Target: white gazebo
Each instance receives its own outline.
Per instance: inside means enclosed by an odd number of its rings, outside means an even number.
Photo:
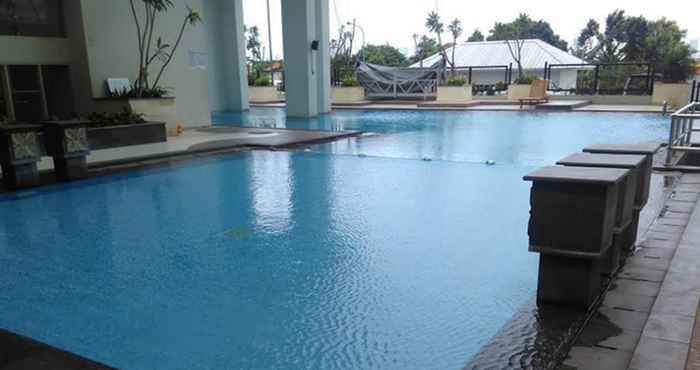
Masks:
[[[471,70],[471,83],[475,85],[491,85],[501,82],[506,82],[506,68],[512,66],[514,75],[517,68],[517,64],[510,51],[506,41],[485,41],[481,42],[467,42],[446,48],[447,57],[452,59],[453,47],[456,67],[460,69],[458,73],[468,78]],[[589,69],[585,61],[567,52],[538,39],[528,39],[523,42],[521,61],[524,73],[543,77],[545,72],[545,65],[561,65],[551,69],[550,81],[553,87],[564,89],[576,88],[577,71]],[[441,60],[441,54],[437,53],[415,64],[410,67],[430,66]]]

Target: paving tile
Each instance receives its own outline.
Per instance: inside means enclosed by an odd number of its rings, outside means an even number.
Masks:
[[[612,308],[616,307],[641,312],[650,313],[655,300],[655,298],[646,296],[630,294],[626,294],[613,290],[607,293],[603,301],[603,305]]]
[[[679,233],[658,232],[656,231],[648,231],[645,235],[645,239],[650,240],[677,241],[681,239],[683,235]]]
[[[610,370],[626,370],[632,356],[630,352],[594,347],[575,347],[570,350],[569,357],[563,364],[572,367],[578,370],[599,370],[603,369]]]
[[[700,291],[700,279],[698,276],[680,273],[668,272],[661,286],[661,293],[666,294],[673,294],[680,295],[694,293]]]
[[[648,258],[659,258],[666,259],[670,261],[673,257],[675,253],[675,248],[661,248],[645,247],[641,247],[633,254],[636,256]]]
[[[681,315],[663,314],[657,314],[652,312],[645,326],[644,325],[643,335],[647,337],[682,343],[689,343],[692,333],[695,318]]]
[[[667,219],[672,219],[689,220],[691,214],[687,213],[681,213],[670,210],[666,210],[663,214],[662,218]]]
[[[685,229],[685,226],[675,225],[667,225],[658,223],[654,223],[650,228],[649,231],[655,232],[670,233],[675,233],[679,235],[681,235]]]
[[[624,330],[639,331],[641,332],[644,327],[647,320],[648,314],[643,312],[630,311],[610,308],[605,306],[603,306],[598,309],[598,313],[592,317],[591,323],[596,323],[605,325],[611,323]]]
[[[667,225],[681,226],[684,227],[687,225],[687,219],[675,218],[660,218],[655,222],[657,223]]]
[[[658,294],[662,283],[654,282],[642,281],[620,278],[615,281],[614,286],[616,291],[622,294],[629,294],[640,295],[650,297],[656,297]]]
[[[687,350],[687,345],[679,343],[642,336],[631,360],[629,367],[632,370],[683,370],[685,365],[685,361]],[[606,368],[600,367],[601,370]]]
[[[640,246],[648,248],[660,248],[675,249],[679,243],[677,241],[673,240],[646,239],[639,243]]]
[[[633,267],[637,267],[662,271],[665,271],[669,268],[671,260],[667,259],[661,259],[644,257],[636,256],[628,257],[625,263],[625,266]]]
[[[676,257],[672,261],[669,267],[669,272],[688,274],[700,277],[700,251],[698,250],[685,248],[683,249],[678,248],[676,252]]]
[[[700,291],[683,294],[678,294],[671,292],[667,293],[661,292],[654,303],[652,311],[655,313],[666,314],[680,315],[692,317],[695,315],[700,301]]]
[[[585,328],[579,337],[575,345],[583,347],[600,347],[625,351],[632,353],[636,347],[642,333],[639,331],[620,329],[610,324],[606,325],[598,322],[593,322]]]
[[[654,282],[661,283],[663,280],[666,272],[661,270],[655,270],[642,267],[630,266],[625,265],[619,273],[619,277],[631,280],[638,280]]]
[[[681,213],[686,213],[691,214],[695,207],[695,203],[689,202],[685,202],[673,200],[670,200],[666,202],[666,206],[669,211]]]
[[[682,176],[677,180],[679,184],[699,184],[700,186],[700,174],[696,174],[688,173]]]

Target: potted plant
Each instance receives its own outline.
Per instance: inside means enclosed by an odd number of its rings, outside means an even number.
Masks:
[[[532,75],[527,75],[523,74],[522,76],[515,79],[514,83],[508,86],[508,100],[517,100],[528,97],[530,94],[530,87],[533,81],[537,80],[539,77]]]
[[[177,133],[177,118],[175,97],[169,95],[168,90],[161,85],[163,76],[176,54],[187,28],[195,26],[201,22],[201,17],[199,13],[191,8],[187,7],[187,11],[181,23],[174,43],[168,43],[160,36],[156,36],[156,26],[160,17],[174,7],[173,0],[129,0],[130,9],[138,37],[138,45],[139,67],[136,80],[129,90],[115,91],[107,91],[110,97],[127,99],[129,109],[134,113],[141,114],[149,121],[166,122],[168,133]],[[140,2],[143,6],[137,7],[135,2]]]
[[[364,88],[360,86],[356,78],[352,75],[346,75],[341,81],[341,86],[334,86],[332,89],[332,102],[338,104],[363,102],[365,99],[365,92]]]
[[[467,82],[465,78],[461,76],[453,76],[448,78],[445,85],[438,86],[437,93],[437,101],[464,102],[472,100],[472,89],[471,85],[467,85]]]
[[[2,177],[4,186],[10,189],[16,189],[30,187],[39,185],[39,177],[37,163],[41,157],[41,151],[40,138],[41,126],[37,125],[32,125],[18,124],[4,117],[0,117],[0,163],[3,175]]]

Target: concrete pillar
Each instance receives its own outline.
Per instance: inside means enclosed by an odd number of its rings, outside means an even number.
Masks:
[[[286,88],[287,114],[291,117],[313,117],[321,113],[330,111],[330,60],[328,47],[329,33],[329,19],[328,0],[283,0],[282,5],[283,35]],[[318,42],[317,50],[312,50],[312,44],[314,40]]]
[[[317,83],[318,84],[317,91],[318,107],[319,113],[327,113],[331,111],[331,91],[330,42],[329,5],[329,0],[315,0],[316,18],[316,39],[320,41],[318,53],[316,53],[318,70]]]
[[[222,4],[222,20],[218,32],[221,38],[221,42],[224,62],[223,75],[225,82],[224,102],[225,110],[232,111],[244,111],[249,109],[249,95],[247,77],[246,57],[244,25],[242,0],[223,0]]]

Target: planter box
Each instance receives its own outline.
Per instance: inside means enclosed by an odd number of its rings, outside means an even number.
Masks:
[[[438,86],[437,91],[437,102],[467,102],[472,100],[472,85],[466,85],[464,86]]]
[[[688,103],[691,89],[690,84],[686,83],[668,83],[654,82],[654,89],[652,97],[652,104],[660,105],[666,102],[672,107],[679,108],[686,105]]]
[[[137,145],[148,144],[167,141],[166,124],[161,122],[147,122],[149,123],[90,128],[88,130],[88,141],[92,150],[106,149],[110,148]]]
[[[249,100],[252,102],[262,103],[269,102],[277,102],[285,100],[284,93],[279,92],[276,87],[264,87],[250,86],[249,89]]]
[[[176,100],[173,96],[166,98],[154,98],[128,99],[128,104],[131,111],[138,114],[142,114],[145,120],[151,122],[165,122],[167,134],[173,136],[177,135],[177,128],[179,123],[177,117]]]
[[[528,85],[518,84],[513,84],[508,87],[508,100],[517,100],[529,97],[531,85],[527,84]]]
[[[347,103],[360,102],[365,100],[365,91],[363,87],[332,87],[332,103]]]

